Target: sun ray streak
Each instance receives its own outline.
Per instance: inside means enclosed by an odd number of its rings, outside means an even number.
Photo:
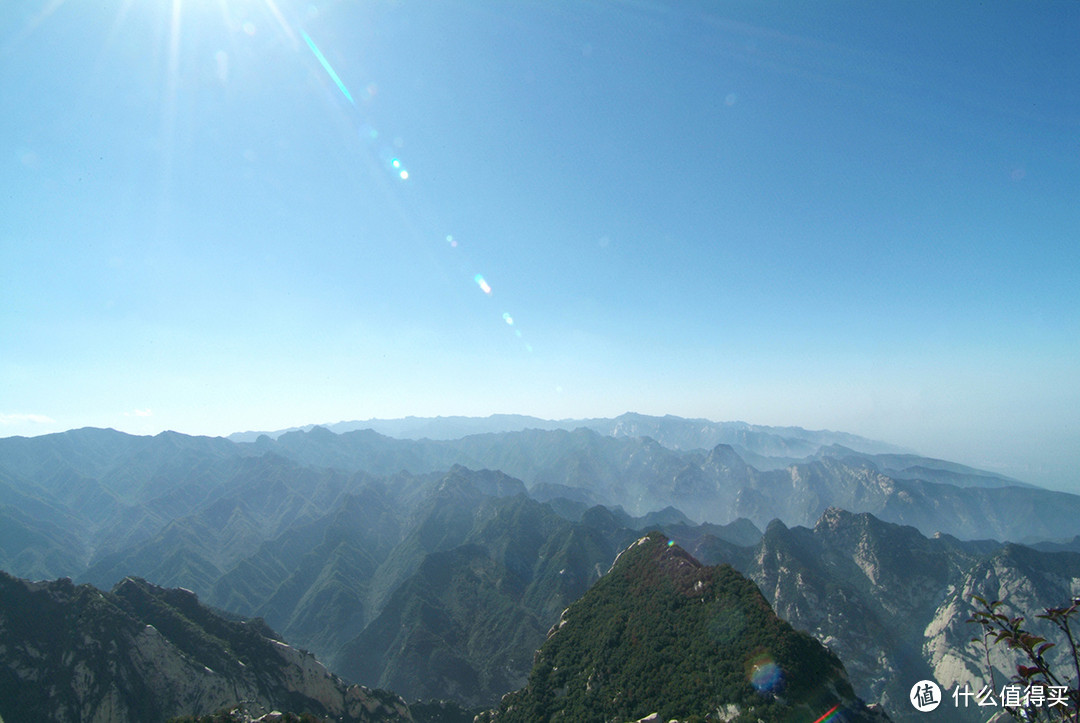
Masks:
[[[303,27],[297,26],[296,29],[327,74],[353,108],[360,109],[347,87],[315,42]],[[407,181],[413,177],[393,147],[385,145],[377,154],[383,168],[402,181]],[[510,330],[515,338],[521,341],[527,352],[532,353],[533,347],[526,339],[516,320],[507,310],[501,314],[501,319]],[[361,138],[373,145],[381,135],[377,130],[367,123],[360,123],[357,128]],[[471,277],[483,295],[491,297],[494,289],[481,273],[476,273]],[[263,0],[284,30],[292,37],[291,26],[277,10],[274,0]],[[375,92],[373,83],[361,92],[361,101],[369,101]],[[444,237],[452,249],[458,249],[458,243],[451,234]]]
[[[179,90],[180,52],[183,7],[183,0],[172,0],[169,27],[169,41],[162,122],[163,200],[167,205],[171,192],[172,174],[177,106],[177,97]]]
[[[275,0],[263,0],[273,16],[277,21],[282,29],[286,34],[291,42],[295,43],[296,38],[290,25],[277,6]],[[308,40],[309,47],[312,44],[305,34],[305,39]],[[317,52],[317,57],[320,55]]]
[[[170,78],[175,84],[179,69],[179,52],[182,12],[182,0],[173,0],[171,8],[170,25],[170,37],[168,63],[168,70]]]
[[[355,102],[348,90],[343,82],[333,69],[328,61],[310,37],[305,31],[301,30],[301,34],[308,46],[326,71],[348,101],[355,106]]]
[[[51,16],[64,4],[65,0],[51,0],[43,9],[33,16],[19,32],[7,43],[0,47],[0,51],[6,52],[16,43],[21,41],[32,33],[44,21]]]

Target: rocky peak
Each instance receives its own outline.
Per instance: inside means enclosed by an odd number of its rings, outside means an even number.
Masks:
[[[483,496],[508,497],[527,494],[527,490],[523,482],[500,471],[490,470],[471,470],[461,465],[454,464],[441,481],[437,489],[437,495],[460,495],[467,498],[474,498]]]
[[[828,507],[819,519],[814,529],[816,534],[818,532],[833,531],[844,525],[850,525],[855,515],[837,507]]]
[[[730,444],[718,444],[708,454],[703,466],[708,469],[724,471],[741,476],[747,475],[748,465]]]

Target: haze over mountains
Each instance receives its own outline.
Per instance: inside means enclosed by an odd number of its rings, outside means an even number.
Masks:
[[[565,496],[589,503],[615,504],[638,516],[668,506],[701,511],[698,521],[726,522],[744,516],[762,527],[775,517],[791,524],[812,524],[829,505],[878,514],[889,520],[914,525],[928,534],[940,531],[963,537],[987,536],[1012,540],[1069,538],[1075,534],[1076,496],[1042,490],[1018,491],[1031,485],[997,474],[899,451],[896,447],[848,434],[629,414],[616,419],[546,422],[555,429],[490,432],[452,438],[457,431],[503,424],[521,428],[533,419],[513,416],[471,420],[465,418],[394,420],[382,424],[389,430],[423,432],[436,437],[388,439],[368,429],[349,429],[362,423],[341,423],[341,434],[328,434],[324,427],[255,438],[249,450],[272,451],[301,463],[382,474],[404,470],[415,474],[445,469],[451,465],[497,469],[523,480],[537,498]],[[1020,522],[1012,518],[1019,506],[1030,510]],[[945,487],[963,488],[983,487],[997,491],[984,493]],[[1042,519],[1042,511],[1053,511],[1052,519]]]
[[[189,588],[203,602],[245,617],[260,616],[290,644],[308,649],[344,680],[392,690],[407,700],[448,698],[475,709],[494,706],[505,693],[526,686],[546,631],[606,573],[618,552],[650,530],[660,530],[706,564],[728,563],[755,582],[781,617],[825,643],[845,663],[856,696],[883,704],[894,720],[913,715],[905,697],[912,682],[931,676],[943,684],[982,678],[980,653],[969,646],[970,593],[1005,598],[1019,611],[1039,610],[1080,594],[1080,554],[1076,551],[1080,497],[1027,486],[1001,476],[837,433],[701,424],[699,420],[631,416],[591,422],[596,428],[490,431],[449,439],[399,439],[361,428],[336,434],[321,427],[240,441],[168,433],[140,438],[109,430],[86,429],[34,438],[0,438],[0,568],[21,579],[69,578],[107,590],[133,576],[163,588]],[[493,424],[490,420],[453,420],[452,428]]]
[[[254,441],[263,434],[275,439],[288,432],[307,431],[319,426],[338,434],[351,431],[369,429],[393,438],[450,440],[476,434],[522,431],[529,429],[556,430],[590,429],[604,436],[621,437],[650,437],[666,447],[674,449],[709,449],[719,444],[728,444],[769,457],[804,456],[822,445],[841,444],[866,452],[879,453],[909,451],[892,445],[841,432],[813,431],[795,427],[773,427],[736,422],[715,422],[704,419],[687,419],[670,415],[661,417],[628,413],[613,418],[547,420],[525,415],[497,414],[482,418],[457,416],[441,417],[408,417],[400,419],[375,419],[308,426],[268,432],[245,432],[228,435],[229,440],[241,442]]]

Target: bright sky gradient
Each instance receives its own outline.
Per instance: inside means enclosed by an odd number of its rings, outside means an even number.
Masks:
[[[90,425],[148,434],[167,429],[211,435],[348,419],[509,412],[551,418],[613,416],[626,411],[846,430],[1059,488],[1080,488],[1080,2],[570,2],[206,0],[25,0],[0,8],[0,436],[31,435]]]

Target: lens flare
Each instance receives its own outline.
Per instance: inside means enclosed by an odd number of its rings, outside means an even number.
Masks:
[[[406,180],[411,177],[402,160],[398,157],[388,148],[384,148],[381,153],[382,160],[386,163],[389,171],[394,175],[402,180]]]
[[[835,720],[836,718],[835,714],[839,712],[839,703],[820,717],[813,723],[827,723],[827,721]]]
[[[767,652],[761,652],[752,657],[748,663],[748,677],[750,683],[759,694],[766,695],[771,695],[780,691],[783,686],[783,671]]]
[[[322,66],[345,97],[351,104],[355,105],[355,101],[340,78],[333,69],[329,62],[305,31],[301,30],[301,34],[308,46]]]
[[[393,144],[379,143],[378,158],[381,166],[402,181],[409,181],[411,174],[398,154],[405,143],[401,138],[394,138]],[[302,38],[324,70],[346,99],[355,108],[359,107],[346,86],[312,38],[302,29],[298,28]],[[373,145],[380,140],[381,132],[368,123],[358,123],[357,132],[361,140]],[[527,352],[532,353],[534,348],[524,340],[522,332],[509,312],[503,312],[502,318],[506,325],[512,327],[515,338],[521,340]],[[372,100],[378,90],[374,83],[369,83],[360,89],[359,98],[365,102]],[[473,275],[473,280],[484,294],[490,296],[493,292],[492,287],[480,273]],[[444,241],[453,249],[458,249],[460,242],[451,235],[447,234]],[[272,6],[275,15],[292,38],[291,29],[276,10],[276,6]],[[309,17],[314,17],[315,7],[309,8]],[[219,59],[219,67],[228,61]],[[227,68],[218,74],[223,76]],[[272,4],[274,0],[265,0]],[[463,271],[468,272],[463,264]]]

